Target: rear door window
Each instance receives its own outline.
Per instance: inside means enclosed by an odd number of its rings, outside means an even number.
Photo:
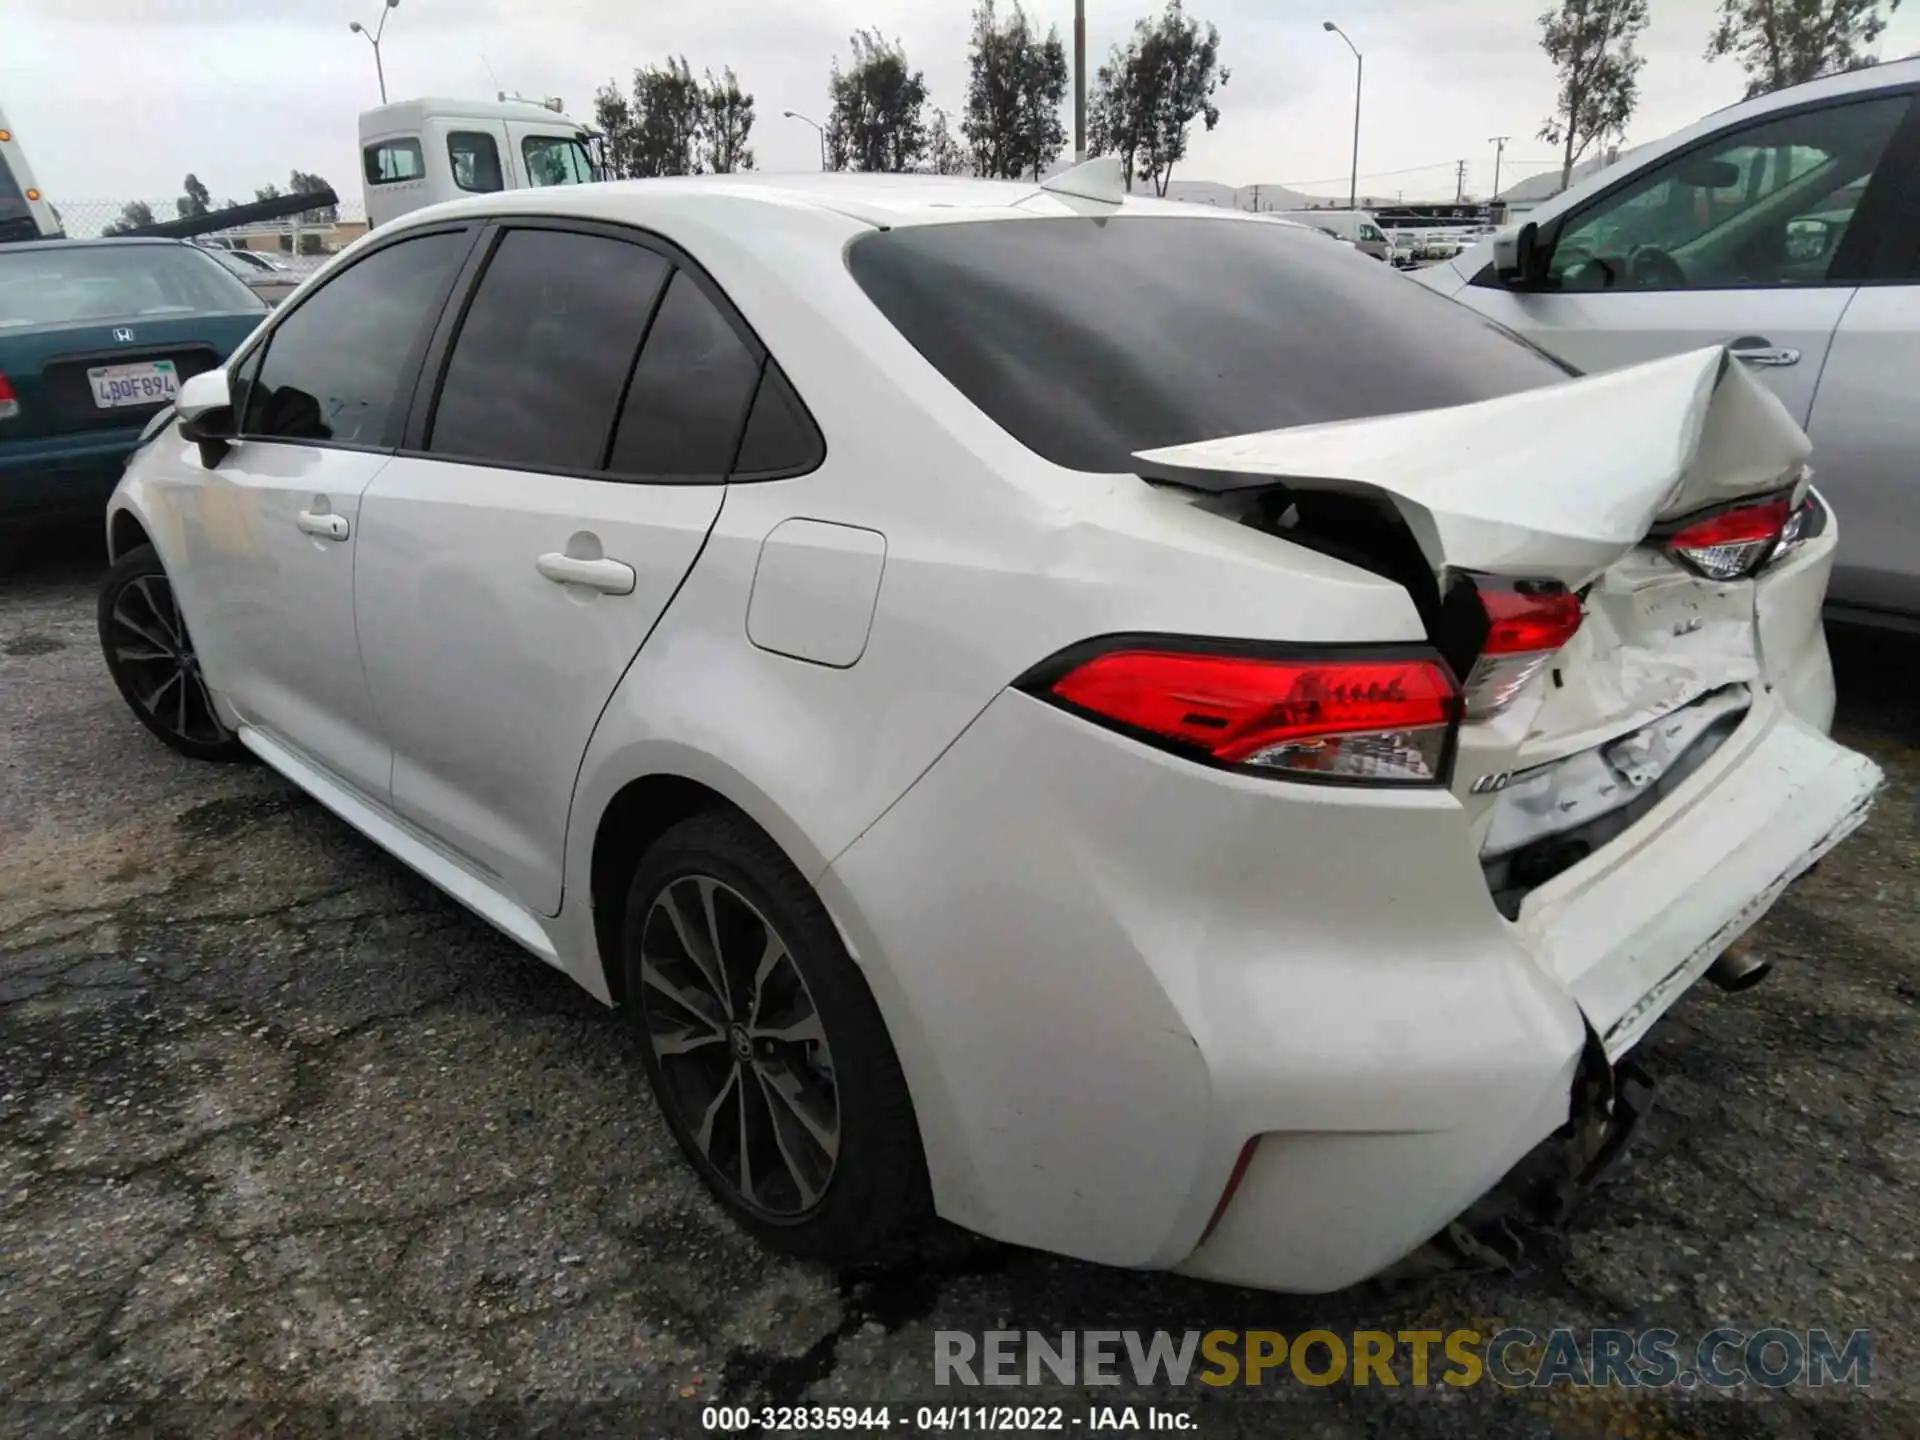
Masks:
[[[1123,215],[1112,219],[1044,218],[899,227],[855,240],[847,261],[855,280],[906,339],[978,408],[1038,455],[1069,468],[1109,473],[1133,472],[1132,452],[1262,430],[1462,404],[1563,381],[1573,372],[1498,325],[1380,266],[1355,267],[1340,248],[1297,226],[1247,219]]]
[[[621,474],[650,479],[722,481],[730,471],[746,414],[760,377],[760,361],[728,319],[687,272],[675,273],[640,355],[614,441],[610,467]]]
[[[569,472],[604,470],[609,436],[657,297],[668,276],[670,263],[651,249],[604,236],[531,228],[507,231],[490,260],[452,347],[427,443],[433,454],[508,467]]]

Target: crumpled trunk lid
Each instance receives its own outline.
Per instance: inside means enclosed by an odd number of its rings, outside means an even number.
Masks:
[[[1750,494],[1781,490],[1799,479],[1811,449],[1805,435],[1776,397],[1718,346],[1470,405],[1254,433],[1138,452],[1142,476],[1215,492],[1272,487],[1380,496],[1400,512],[1436,574],[1452,569],[1507,577],[1552,578],[1579,589],[1636,546],[1656,524]]]

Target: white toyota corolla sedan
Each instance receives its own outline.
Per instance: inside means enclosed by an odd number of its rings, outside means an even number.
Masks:
[[[1376,1274],[1555,1145],[1605,1153],[1629,1116],[1614,1084],[1635,1041],[1699,978],[1752,979],[1731,943],[1867,813],[1880,773],[1829,738],[1833,684],[1819,616],[1837,529],[1811,484],[1806,439],[1771,396],[1714,348],[1583,380],[1493,324],[1325,238],[1271,218],[1120,197],[1117,166],[1098,161],[1041,185],[906,177],[713,177],[497,194],[420,211],[377,229],[289,299],[223,369],[191,378],[128,468],[107,517],[114,564],[98,610],[108,666],[139,720],[190,756],[255,756],[640,1028],[659,1108],[705,1183],[755,1233],[791,1253],[848,1261],[899,1248],[935,1213],[986,1235],[1100,1261],[1315,1292]]]

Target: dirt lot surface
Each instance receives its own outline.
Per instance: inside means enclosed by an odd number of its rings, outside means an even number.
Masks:
[[[120,707],[96,650],[92,595],[103,561],[84,539],[40,548],[0,581],[0,1435],[85,1434],[694,1434],[704,1405],[966,1401],[932,1384],[935,1330],[1531,1328],[1662,1325],[1695,1337],[1720,1324],[1874,1331],[1872,1389],[1654,1398],[1566,1389],[1527,1394],[1354,1386],[1016,1391],[971,1398],[1065,1402],[1071,1430],[1090,1405],[1165,1401],[1205,1436],[1894,1435],[1920,1434],[1920,1016],[1920,643],[1839,632],[1843,736],[1885,765],[1891,785],[1867,828],[1780,902],[1756,935],[1777,973],[1747,995],[1695,992],[1639,1052],[1661,1084],[1660,1106],[1620,1176],[1560,1236],[1539,1238],[1518,1267],[1303,1299],[1106,1270],[982,1243],[902,1273],[848,1278],[772,1258],[733,1231],[689,1178],[647,1096],[633,1038],[619,1018],[510,946],[261,767],[201,767],[165,752]]]

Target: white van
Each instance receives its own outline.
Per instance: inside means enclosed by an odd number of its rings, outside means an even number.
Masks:
[[[1315,227],[1352,243],[1364,253],[1384,261],[1390,258],[1391,246],[1371,212],[1343,210],[1296,210],[1279,213],[1280,218]]]
[[[586,129],[555,110],[527,100],[472,101],[429,98],[389,104],[361,114],[359,124],[366,212],[370,229],[414,209],[469,194],[554,185],[590,183],[596,177]]]

